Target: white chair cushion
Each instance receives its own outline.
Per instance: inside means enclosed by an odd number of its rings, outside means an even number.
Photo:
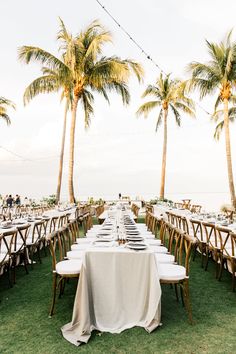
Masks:
[[[64,260],[66,261],[62,261],[56,264],[56,272],[61,275],[75,275],[80,273],[82,262],[81,260]]]
[[[89,244],[74,244],[71,246],[71,250],[74,251],[78,251],[87,249],[89,246]]]
[[[158,266],[158,271],[160,280],[169,281],[179,281],[186,278],[186,271],[185,267],[179,265],[169,264],[160,263]]]
[[[84,252],[82,251],[70,251],[68,252],[67,253],[67,258],[70,259],[82,259],[82,258],[84,254]]]
[[[168,249],[166,247],[162,246],[150,246],[151,250],[153,250],[153,252],[158,253],[168,253]]]
[[[152,233],[148,234],[144,233],[146,232],[142,233],[141,231],[141,235],[147,239],[151,239],[154,240],[155,238],[155,237]]]
[[[96,231],[100,229],[102,226],[103,225],[93,225],[93,227],[92,228],[87,231],[89,232]]]
[[[77,238],[76,241],[77,244],[84,244],[91,243],[91,240],[87,238]]]
[[[150,238],[145,241],[151,246],[160,246],[161,244],[161,240],[157,239],[150,239]]]
[[[173,264],[175,261],[175,259],[173,255],[160,253],[156,253],[155,256],[157,262],[160,263],[168,263]]]

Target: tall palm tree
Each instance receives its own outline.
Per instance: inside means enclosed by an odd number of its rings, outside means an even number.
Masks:
[[[85,127],[89,127],[91,117],[94,111],[93,108],[94,97],[92,92],[96,92],[102,94],[109,103],[107,91],[116,91],[122,98],[124,105],[129,103],[130,97],[127,85],[132,70],[140,81],[143,75],[142,67],[136,62],[127,59],[123,60],[116,56],[108,57],[102,56],[102,49],[105,44],[111,41],[111,34],[103,28],[103,26],[97,21],[92,22],[86,29],[74,37],[68,32],[62,20],[60,20],[60,30],[58,34],[58,39],[61,43],[62,59],[59,59],[50,53],[39,48],[26,46],[20,48],[19,54],[19,58],[28,63],[32,60],[40,61],[43,65],[45,62],[50,69],[57,70],[62,80],[69,81],[73,92],[73,98],[71,106],[72,115],[71,118],[70,139],[69,174],[68,180],[69,186],[69,198],[70,202],[75,202],[73,181],[74,159],[74,150],[75,134],[77,107],[80,102],[84,113]]]
[[[36,96],[41,93],[47,93],[56,92],[62,89],[61,100],[65,99],[65,106],[62,135],[60,156],[59,163],[58,178],[56,194],[56,203],[60,202],[60,197],[62,178],[63,166],[64,154],[65,142],[67,119],[67,114],[72,102],[72,97],[70,87],[70,83],[66,79],[66,77],[61,76],[59,72],[56,70],[51,69],[47,67],[43,67],[42,70],[43,75],[35,79],[25,90],[23,98],[25,105],[31,101]]]
[[[208,95],[211,95],[217,92],[217,97],[215,105],[215,111],[219,105],[223,102],[224,120],[225,144],[229,187],[232,205],[236,208],[236,203],[234,182],[232,166],[231,149],[229,123],[229,102],[232,96],[236,81],[236,41],[232,42],[231,37],[232,31],[230,31],[225,40],[221,41],[219,44],[207,41],[206,42],[210,59],[207,63],[193,62],[189,64],[188,69],[192,74],[190,82],[190,88],[199,90],[200,95],[200,99]]]
[[[0,118],[4,119],[6,122],[8,126],[9,124],[10,126],[11,122],[9,115],[7,113],[7,108],[10,107],[15,109],[15,104],[11,101],[3,97],[0,97]]]
[[[170,77],[170,74],[165,77],[161,74],[160,75],[155,84],[156,85],[149,85],[144,92],[142,96],[143,98],[149,96],[153,97],[153,100],[145,103],[141,105],[137,112],[137,115],[144,115],[146,118],[150,112],[154,109],[160,107],[157,120],[156,127],[156,132],[162,121],[164,124],[164,135],[163,146],[162,161],[161,176],[160,195],[160,199],[164,199],[165,193],[165,182],[166,168],[167,146],[167,124],[169,112],[169,109],[174,116],[177,124],[179,127],[181,123],[181,112],[189,115],[194,117],[194,104],[192,100],[185,95],[183,82],[179,80],[175,79],[173,81]]]

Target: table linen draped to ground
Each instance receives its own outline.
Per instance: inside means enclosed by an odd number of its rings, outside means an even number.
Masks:
[[[149,332],[153,331],[156,327],[160,325],[161,309],[161,289],[159,281],[158,272],[154,254],[150,251],[133,252],[129,250],[116,248],[118,249],[103,249],[90,250],[85,253],[75,299],[72,320],[61,329],[65,339],[78,346],[82,342],[87,343],[91,335],[92,330],[96,329],[102,332],[119,333],[126,329],[136,326],[140,326],[145,328]]]

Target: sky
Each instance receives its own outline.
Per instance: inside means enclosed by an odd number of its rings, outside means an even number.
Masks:
[[[76,128],[75,163],[74,185],[76,196],[80,201],[92,196],[96,198],[117,198],[119,193],[135,198],[142,197],[148,200],[159,195],[163,133],[162,125],[156,133],[155,127],[158,111],[153,111],[146,120],[135,113],[144,100],[140,97],[148,84],[154,84],[160,73],[159,69],[144,55],[98,4],[95,0],[78,1],[46,0],[37,1],[27,0],[1,0],[0,5],[0,22],[1,44],[0,67],[0,95],[14,101],[17,107],[16,111],[9,110],[12,122],[11,126],[7,127],[4,121],[0,121],[0,194],[5,195],[11,193],[38,199],[55,193],[56,188],[64,108],[59,94],[40,95],[24,107],[22,98],[25,89],[30,82],[40,75],[40,65],[32,63],[28,65],[18,62],[17,49],[23,45],[38,46],[59,56],[56,35],[59,29],[58,17],[62,18],[68,30],[75,35],[97,18],[112,34],[114,42],[104,47],[104,54],[134,59],[143,65],[145,72],[144,82],[140,85],[135,78],[131,78],[129,85],[132,100],[128,107],[123,106],[120,97],[110,93],[110,106],[102,97],[95,95],[94,116],[89,130],[85,131],[83,112],[79,107]],[[228,31],[235,27],[236,2],[232,0],[221,1],[217,0],[164,0],[128,1],[100,0],[105,7],[136,41],[166,73],[171,73],[173,77],[187,78],[186,65],[192,61],[205,61],[209,58],[204,40],[221,41]],[[230,201],[226,166],[224,136],[217,143],[213,138],[214,124],[203,110],[197,107],[195,119],[183,115],[181,127],[177,127],[172,116],[169,115],[166,187],[166,196],[176,201],[188,197],[194,203],[200,203],[209,209],[218,209],[221,205]],[[67,200],[68,157],[70,116],[68,122],[62,192],[62,199]],[[236,177],[236,147],[235,139],[236,127],[231,125],[233,170]],[[214,96],[206,98],[199,103],[208,112],[213,112]],[[236,40],[236,29],[232,36]],[[192,96],[198,101],[198,94]]]

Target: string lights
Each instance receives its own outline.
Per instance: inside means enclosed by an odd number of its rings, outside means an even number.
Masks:
[[[141,46],[129,33],[116,19],[111,13],[111,12],[107,10],[103,4],[98,0],[95,0],[99,5],[107,14],[116,24],[128,37],[136,46],[141,52],[142,54],[146,56],[146,58],[154,64],[158,69],[158,70],[166,76],[168,75],[165,72],[157,62],[153,60],[153,59]],[[197,102],[196,101],[197,106],[206,113],[206,114],[211,116],[211,114],[206,110]]]

